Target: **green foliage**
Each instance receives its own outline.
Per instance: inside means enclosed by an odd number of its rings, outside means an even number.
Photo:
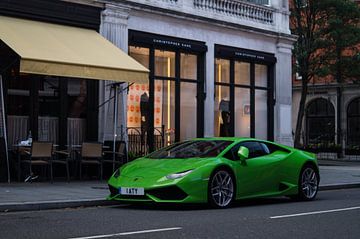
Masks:
[[[310,144],[306,145],[305,150],[316,153],[323,152],[333,152],[333,153],[337,152],[341,152],[342,148],[343,147],[339,144],[337,144],[330,142],[322,142],[320,143]]]
[[[326,24],[322,30],[322,38],[328,40],[328,47],[324,49],[323,53],[326,57],[325,65],[327,66],[331,75],[335,76],[338,82],[342,82],[344,80],[349,79],[353,80],[360,77],[359,70],[360,65],[359,52],[356,46],[360,44],[360,7],[352,1],[348,0],[327,0],[323,2],[326,9]]]
[[[294,45],[293,55],[295,59],[293,66],[293,72],[299,73],[302,78],[302,91],[295,132],[295,146],[299,146],[302,124],[303,115],[304,116],[308,82],[316,77],[323,77],[331,75],[340,83],[346,80],[350,80],[357,81],[360,77],[360,56],[359,52],[360,46],[360,9],[358,5],[351,0],[291,0],[290,5],[291,14],[290,19],[292,33],[298,36],[298,38]]]
[[[292,33],[298,36],[298,39],[294,46],[293,53],[297,63],[294,67],[294,72],[299,72],[303,79],[307,82],[316,76],[321,77],[331,74],[337,78],[346,79],[351,79],[359,77],[360,60],[359,51],[356,47],[360,42],[360,9],[358,5],[350,0],[292,0],[291,15],[291,27]]]

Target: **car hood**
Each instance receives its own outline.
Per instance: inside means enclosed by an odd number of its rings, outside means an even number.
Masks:
[[[157,159],[141,158],[124,165],[121,169],[121,175],[128,177],[141,177],[145,178],[162,177],[174,173],[183,172],[183,171],[195,169],[206,163],[206,162],[211,159],[207,158],[199,158],[177,159]]]

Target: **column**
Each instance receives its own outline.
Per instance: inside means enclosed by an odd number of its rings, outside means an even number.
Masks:
[[[129,9],[120,5],[106,4],[105,9],[102,13],[100,29],[100,34],[110,41],[125,52],[128,52],[128,27]],[[108,81],[100,82],[99,93],[100,104],[108,100],[108,103],[104,104],[99,110],[99,140],[113,140],[113,107],[114,101],[109,99],[114,96],[114,92],[110,85],[114,82]],[[127,82],[118,87],[118,97],[119,101],[118,108],[118,126],[117,131],[118,139],[121,139],[121,134],[126,133],[127,105]],[[123,125],[123,132],[120,131]]]
[[[274,112],[274,138],[276,142],[287,145],[293,146],[292,123],[292,56],[292,39],[279,39],[279,42],[277,44],[277,51],[276,56],[277,60],[275,72],[275,98],[276,100]]]
[[[214,43],[212,42],[208,42],[207,41],[208,51],[206,55],[206,63],[205,86],[206,98],[204,102],[204,136],[206,137],[210,137],[214,136],[214,73],[214,60],[215,62],[214,55]]]

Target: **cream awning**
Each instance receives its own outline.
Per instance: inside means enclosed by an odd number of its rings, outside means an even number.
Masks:
[[[143,66],[96,32],[96,31],[73,27],[47,23],[0,16],[0,39],[20,56],[20,72],[26,73],[70,77],[127,82],[143,83],[148,82],[148,70]]]

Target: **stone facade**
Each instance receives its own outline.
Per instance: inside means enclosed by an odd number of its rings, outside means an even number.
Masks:
[[[119,1],[100,1],[104,6],[100,30],[102,35],[126,52],[128,48],[128,29],[204,42],[208,49],[206,56],[205,90],[207,96],[204,103],[205,120],[204,125],[204,136],[214,136],[214,82],[215,44],[252,50],[274,54],[277,60],[275,67],[275,97],[276,103],[274,109],[274,141],[288,145],[293,145],[291,124],[292,98],[291,69],[291,49],[295,38],[290,33],[288,4],[287,0],[275,0],[270,2],[271,6],[253,4],[246,2],[234,0],[222,1],[192,0],[155,0]],[[111,116],[112,110],[104,106],[99,115],[100,123],[100,139],[112,139]],[[119,125],[126,126],[126,91],[123,91],[120,102]],[[100,82],[100,102],[103,102],[110,97],[111,92],[108,86],[109,82]]]

